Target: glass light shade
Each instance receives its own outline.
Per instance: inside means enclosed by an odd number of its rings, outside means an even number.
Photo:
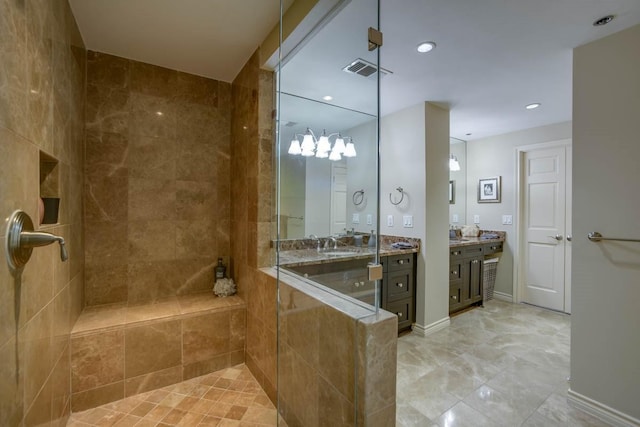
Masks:
[[[335,150],[336,149],[332,150],[329,156],[329,160],[336,161],[342,160],[341,159],[341,155]]]
[[[313,138],[313,136],[309,133],[308,133],[304,136],[301,147],[302,151],[302,155],[305,156],[305,152],[311,152],[311,154],[306,154],[307,156],[315,154],[313,152],[315,148],[315,144]]]
[[[457,171],[461,170],[460,165],[456,157],[452,155],[450,155],[449,165],[450,171]]]
[[[301,148],[300,143],[297,139],[293,139],[291,142],[288,152],[289,154],[296,155],[300,155],[302,152]]]
[[[339,135],[335,142],[334,147],[333,149],[337,151],[337,152],[341,154],[345,152],[346,147],[345,146],[344,139],[341,137]]]
[[[346,144],[345,150],[343,155],[346,157],[356,157],[356,152],[355,147],[353,142],[350,142]]]
[[[325,153],[330,151],[331,150],[331,146],[329,140],[327,136],[323,134],[320,138],[318,142],[317,149],[318,152],[323,152]]]
[[[317,150],[315,154],[316,157],[319,158],[325,158],[329,157],[329,151],[323,151]]]

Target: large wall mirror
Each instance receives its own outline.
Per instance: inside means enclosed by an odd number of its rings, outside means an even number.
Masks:
[[[464,225],[466,221],[467,199],[467,180],[466,171],[467,167],[466,142],[462,140],[454,138],[450,138],[450,175],[449,194],[450,204],[449,223],[454,226],[459,226]]]

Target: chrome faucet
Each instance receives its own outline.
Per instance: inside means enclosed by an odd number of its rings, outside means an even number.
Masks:
[[[316,248],[319,253],[321,249],[321,243],[319,238],[314,234],[310,234],[309,237],[310,239],[315,240],[317,244]]]
[[[337,249],[337,240],[335,237],[331,236],[329,236],[325,241],[324,248],[327,249],[328,249],[330,240],[332,243],[333,241],[333,248],[334,250]]]

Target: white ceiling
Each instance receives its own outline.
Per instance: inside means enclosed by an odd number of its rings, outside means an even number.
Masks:
[[[572,48],[640,23],[640,0],[381,0],[381,29],[384,34],[384,46],[380,51],[382,67],[394,72],[381,80],[381,107],[383,115],[423,101],[439,102],[451,109],[451,136],[468,140],[554,123],[571,120],[571,102]],[[70,0],[87,48],[230,82],[278,20],[279,0]],[[344,73],[341,68],[358,57],[375,62],[377,54],[366,51],[366,28],[376,25],[375,0],[353,0],[284,66],[282,90],[316,100],[327,94],[334,96],[333,103],[360,111],[375,112],[375,81]],[[426,40],[437,42],[437,48],[429,54],[417,54],[416,44]],[[603,27],[592,27],[592,22],[606,14],[616,14],[614,21]],[[543,107],[529,111],[523,105],[539,101]]]

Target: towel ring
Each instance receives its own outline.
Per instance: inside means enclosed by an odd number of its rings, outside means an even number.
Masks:
[[[395,205],[399,205],[403,201],[404,197],[404,191],[402,187],[397,187],[396,190],[397,191],[401,194],[401,197],[399,201],[398,202],[394,202],[392,199],[392,193],[389,194],[389,199],[391,204]]]
[[[362,189],[354,192],[352,196],[352,200],[355,206],[356,205],[357,206],[362,204],[364,199],[364,195],[365,191]]]

